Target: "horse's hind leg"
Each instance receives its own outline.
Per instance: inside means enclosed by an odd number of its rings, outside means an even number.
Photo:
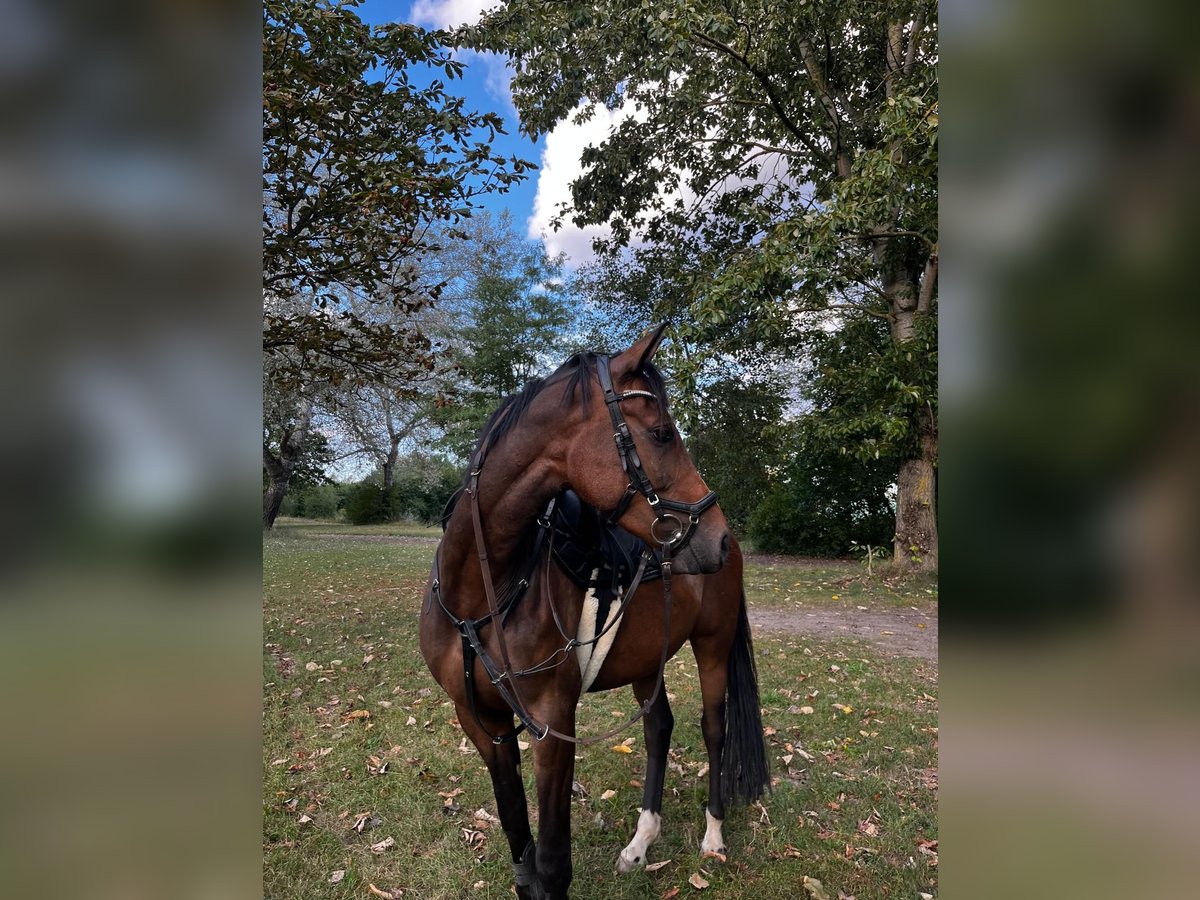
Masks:
[[[484,719],[482,728],[467,707],[456,706],[458,720],[480,753],[490,773],[500,819],[510,846],[511,856],[516,876],[518,897],[522,900],[536,900],[542,896],[537,882],[534,864],[534,848],[523,781],[521,777],[519,749],[514,740],[495,745],[484,729],[495,735],[506,734],[513,726],[513,717]]]
[[[717,638],[699,638],[692,641],[700,678],[703,709],[701,725],[709,762],[709,793],[706,811],[706,831],[700,847],[703,852],[726,853],[722,832],[725,810],[722,794],[721,762],[724,748],[726,727],[726,692],[728,681],[728,658],[731,642]]]
[[[664,687],[660,692],[644,719],[644,734],[647,751],[647,763],[642,808],[634,837],[621,852],[616,865],[617,872],[623,874],[645,865],[649,846],[657,840],[661,832],[661,809],[667,760],[674,720]],[[656,682],[652,680],[634,683],[635,695],[640,703],[645,703],[652,693]]]

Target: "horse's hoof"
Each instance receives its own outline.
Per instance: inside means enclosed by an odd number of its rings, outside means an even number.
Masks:
[[[620,875],[627,874],[645,865],[646,861],[645,857],[639,856],[629,856],[623,851],[618,858],[616,866],[616,873]]]

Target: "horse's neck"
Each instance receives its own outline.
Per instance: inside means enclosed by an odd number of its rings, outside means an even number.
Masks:
[[[477,502],[492,582],[497,586],[511,569],[523,567],[528,561],[518,558],[523,537],[542,511],[554,491],[545,479],[545,470],[535,462],[523,467],[484,466],[485,471],[481,474],[477,499],[468,494],[462,497],[448,527],[443,546],[446,555],[442,561],[442,581],[457,598],[458,615],[474,615],[487,607],[482,588],[482,573],[476,544],[472,505]]]

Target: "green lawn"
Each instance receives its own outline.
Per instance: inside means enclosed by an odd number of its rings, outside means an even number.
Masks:
[[[473,748],[467,753],[451,707],[426,672],[416,645],[417,610],[432,554],[437,529],[389,526],[369,528],[284,520],[264,540],[264,885],[267,898],[371,898],[369,885],[417,898],[510,898],[511,875],[503,833],[475,811],[496,812],[487,774]],[[636,821],[644,763],[640,727],[630,731],[635,753],[622,755],[602,745],[581,750],[575,776],[587,793],[575,797],[573,898],[658,898],[679,887],[681,897],[700,892],[688,884],[690,874],[703,874],[709,897],[806,898],[801,877],[819,878],[831,899],[936,896],[937,688],[937,668],[927,662],[878,654],[866,643],[761,635],[756,642],[766,729],[775,777],[774,789],[761,806],[730,811],[725,830],[731,856],[724,866],[698,857],[704,819],[703,745],[698,726],[699,696],[694,663],[687,649],[668,665],[668,685],[677,719],[664,807],[664,836],[649,855],[672,862],[655,872],[616,877],[612,868]],[[860,565],[771,560],[752,560],[746,573],[752,605],[930,602],[937,586],[865,580]],[[633,708],[629,691],[586,697],[579,729],[591,734]],[[378,853],[370,848],[389,837],[395,844]]]

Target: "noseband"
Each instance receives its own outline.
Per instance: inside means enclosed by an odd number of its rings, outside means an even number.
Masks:
[[[615,524],[628,509],[634,497],[641,493],[656,515],[649,532],[655,541],[676,551],[687,545],[697,529],[701,515],[717,502],[717,493],[712,491],[696,502],[690,503],[660,498],[643,466],[630,430],[620,407],[621,401],[633,397],[642,396],[658,400],[652,392],[641,390],[632,390],[621,393],[615,391],[612,380],[609,357],[597,357],[597,373],[614,429],[613,436],[623,469],[629,481],[628,487],[617,506],[608,517],[608,524]],[[676,513],[682,513],[689,518],[686,525]]]

